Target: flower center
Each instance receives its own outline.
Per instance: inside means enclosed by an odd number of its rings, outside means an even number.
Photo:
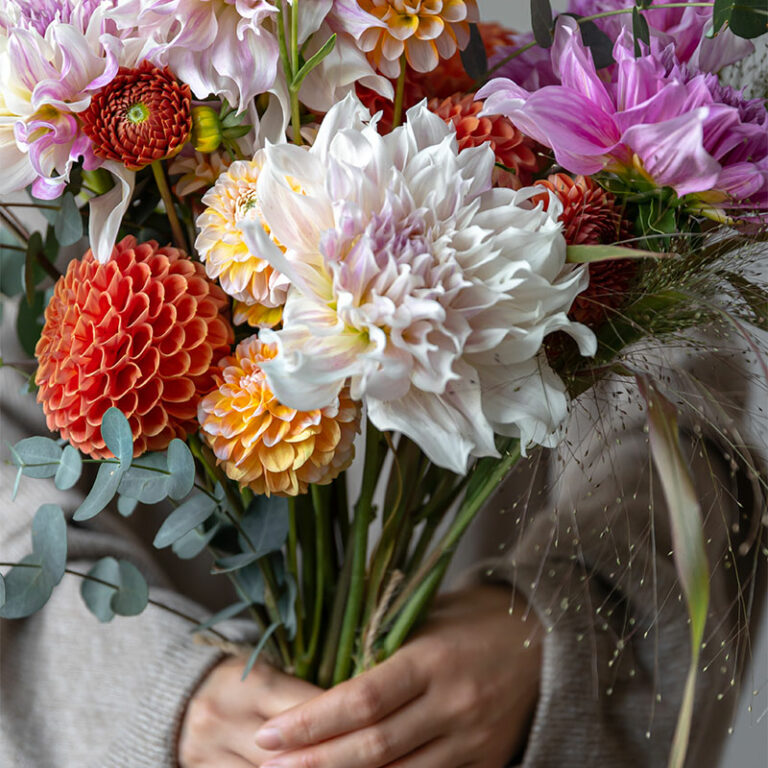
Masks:
[[[127,110],[125,115],[127,120],[128,121],[134,124],[140,124],[146,121],[150,116],[150,112],[147,106],[140,102],[138,102],[131,105]]]
[[[257,193],[255,189],[251,188],[242,191],[239,195],[235,204],[235,217],[237,221],[248,218],[251,211],[258,206]],[[256,213],[259,219],[258,215],[259,211],[257,209]]]

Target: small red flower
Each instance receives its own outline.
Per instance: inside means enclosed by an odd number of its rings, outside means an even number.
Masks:
[[[483,102],[475,101],[473,95],[455,94],[443,100],[433,99],[428,103],[429,109],[440,117],[447,123],[455,126],[458,144],[460,150],[481,145],[487,141],[495,154],[497,162],[509,168],[512,172],[497,168],[494,173],[494,180],[497,185],[518,189],[531,183],[535,172],[539,169],[540,159],[535,150],[536,145],[534,141],[523,134],[505,117],[500,115],[486,116],[478,116],[484,107]]]
[[[610,244],[630,238],[630,224],[624,217],[614,195],[605,190],[589,177],[578,176],[574,178],[559,172],[535,183],[554,193],[563,205],[563,212],[559,218],[564,226],[563,233],[567,244]],[[620,308],[626,301],[626,296],[636,271],[636,263],[630,259],[622,259],[589,264],[589,287],[577,297],[569,313],[569,317],[595,329],[605,322],[610,313]],[[534,197],[532,202],[543,202],[545,209],[549,203],[549,197],[544,194]]]
[[[235,334],[222,312],[229,303],[223,291],[206,277],[203,266],[186,258],[183,252],[171,247],[160,248],[152,241],[140,244],[130,235],[116,245],[110,261],[100,265],[89,250],[82,259],[70,262],[66,274],[58,281],[45,312],[45,324],[35,352],[39,363],[35,379],[49,429],[56,430],[75,447],[96,458],[111,457],[100,434],[101,419],[108,408],[114,405],[125,414],[132,428],[135,455],[165,449],[174,437],[184,438],[198,428],[196,417],[199,398],[214,386],[215,364],[228,353]]]
[[[178,82],[167,67],[159,69],[146,60],[136,69],[121,67],[113,80],[93,97],[90,106],[80,114],[84,132],[92,141],[94,153],[99,157],[119,161],[132,170],[138,170],[154,161],[175,155],[187,141],[192,128],[191,107],[191,92],[189,86]]]

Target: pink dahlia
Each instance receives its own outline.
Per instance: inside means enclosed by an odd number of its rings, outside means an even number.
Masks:
[[[477,95],[486,99],[486,114],[505,114],[523,132],[553,150],[558,163],[571,172],[588,175],[606,170],[631,178],[639,176],[657,186],[673,188],[679,196],[695,195],[698,202],[740,213],[768,210],[768,118],[760,100],[748,101],[732,89],[719,84],[715,75],[693,74],[678,62],[671,47],[660,53],[650,51],[635,59],[631,35],[622,31],[614,47],[615,68],[612,81],[604,82],[597,74],[590,52],[585,48],[576,21],[567,17],[560,19],[551,53],[553,69],[559,75],[560,85],[547,86],[532,93],[509,80],[497,78],[489,82]]]

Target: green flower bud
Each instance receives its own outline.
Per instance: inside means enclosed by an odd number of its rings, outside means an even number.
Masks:
[[[192,125],[191,140],[196,151],[210,153],[218,148],[222,140],[222,127],[218,115],[215,110],[207,106],[197,106],[192,108]]]

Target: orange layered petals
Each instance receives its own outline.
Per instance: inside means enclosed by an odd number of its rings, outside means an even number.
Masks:
[[[172,156],[179,152],[189,137],[192,125],[191,110],[191,92],[189,86],[178,82],[167,67],[160,69],[145,60],[137,69],[121,67],[113,80],[93,97],[88,108],[80,114],[84,131],[91,140],[94,153],[100,157],[117,161],[132,170],[138,170],[155,161]]]
[[[604,189],[589,177],[579,176],[573,178],[563,173],[557,173],[535,183],[553,192],[563,205],[563,212],[559,218],[564,227],[563,232],[567,244],[609,244],[630,238],[630,224],[623,216],[621,208],[614,195]],[[628,291],[636,272],[636,262],[630,259],[622,259],[589,264],[589,287],[577,297],[569,313],[570,318],[594,328],[601,326],[611,313],[625,304]],[[542,202],[545,208],[549,205],[549,195],[544,194],[532,198],[532,202]]]
[[[109,407],[118,407],[127,417],[133,433],[135,455],[165,449],[174,437],[184,438],[198,429],[196,414],[199,397],[213,386],[212,365],[229,351],[234,336],[231,326],[222,313],[227,308],[227,297],[220,288],[208,280],[201,265],[188,259],[183,252],[171,247],[160,248],[152,241],[140,244],[130,235],[116,245],[110,261],[100,265],[89,250],[82,259],[70,262],[66,273],[57,283],[45,313],[45,324],[35,352],[39,363],[35,380],[49,429],[57,431],[75,447],[96,458],[112,457],[99,432],[102,416]]]
[[[229,477],[258,494],[293,496],[306,492],[310,483],[328,484],[352,463],[354,456],[354,440],[360,426],[360,405],[350,399],[347,389],[341,392],[335,405],[307,412],[299,411],[282,405],[271,391],[260,364],[276,356],[276,347],[261,342],[255,335],[239,344],[234,354],[221,361],[221,370],[216,376],[216,388],[200,401],[199,414],[201,433]]]
[[[531,183],[534,175],[540,168],[541,158],[536,151],[536,143],[513,126],[508,119],[500,115],[480,116],[483,106],[483,102],[475,101],[472,95],[455,94],[443,100],[433,99],[427,104],[430,110],[441,117],[446,123],[454,125],[460,150],[478,146],[488,142],[496,157],[496,162],[504,166],[507,170],[496,168],[494,172],[494,181],[497,185],[518,189]]]
[[[362,34],[358,42],[361,48],[367,52],[373,65],[386,76],[397,77],[400,67],[400,59],[404,54],[409,66],[419,72],[430,72],[436,68],[441,58],[450,58],[457,50],[465,48],[469,40],[469,24],[477,21],[479,16],[476,0],[358,0],[359,6],[380,21],[382,26],[372,26]]]

